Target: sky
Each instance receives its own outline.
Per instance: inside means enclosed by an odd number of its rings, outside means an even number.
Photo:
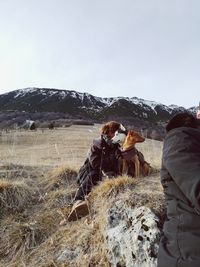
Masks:
[[[199,104],[200,98],[200,4],[200,0],[92,0],[0,0],[0,94],[14,90],[30,87],[51,88],[74,90],[81,92],[86,92],[99,97],[109,97],[116,96],[137,97],[162,103],[167,105],[174,104],[188,108]]]

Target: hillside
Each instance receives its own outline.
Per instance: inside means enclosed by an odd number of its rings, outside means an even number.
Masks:
[[[126,177],[121,177],[106,180],[94,188],[88,200],[89,202],[90,214],[75,222],[69,222],[63,226],[59,226],[59,222],[69,214],[70,208],[69,204],[74,196],[76,189],[75,178],[76,172],[68,167],[61,167],[53,169],[48,169],[16,165],[9,165],[0,167],[1,174],[0,185],[1,224],[0,237],[3,241],[0,245],[0,267],[55,267],[103,267],[107,266],[136,267],[145,267],[149,266],[156,267],[156,261],[164,211],[163,198],[161,187],[159,183],[158,173],[140,180]]]
[[[70,127],[51,130],[47,129],[34,131],[14,130],[7,132],[3,131],[0,137],[1,152],[0,157],[0,205],[1,209],[0,232],[0,239],[4,241],[0,243],[0,267],[6,267],[85,267],[120,267],[144,267],[148,266],[156,267],[156,260],[159,240],[164,214],[163,194],[159,179],[159,171],[161,159],[162,142],[148,139],[143,143],[138,144],[137,148],[144,154],[145,158],[154,168],[153,174],[148,177],[136,179],[123,176],[112,179],[106,179],[94,188],[88,200],[90,211],[89,215],[75,222],[65,223],[67,224],[59,227],[59,222],[69,214],[71,201],[76,191],[77,186],[75,180],[77,171],[84,161],[93,138],[98,137],[100,125],[87,126],[74,125]]]

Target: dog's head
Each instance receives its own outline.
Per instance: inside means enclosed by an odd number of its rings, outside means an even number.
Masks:
[[[119,143],[119,144],[125,140],[127,134],[127,130],[126,129],[123,125],[119,123],[114,121],[110,121],[103,125],[103,127],[101,129],[101,133],[104,137],[105,140],[108,139],[110,143],[115,144]]]
[[[126,144],[126,148],[128,146],[132,146],[136,144],[137,143],[144,142],[145,140],[145,138],[141,136],[141,135],[136,132],[132,130],[128,131],[128,133],[124,143],[125,146]]]
[[[102,127],[100,131],[102,135],[108,135],[106,136],[113,135],[120,127],[120,123],[119,123],[115,121],[110,121],[106,123],[102,126]]]
[[[114,135],[111,140],[113,141],[111,142],[115,144],[117,143],[121,145],[121,143],[122,145],[124,141],[128,132],[126,128],[121,124],[120,123],[119,129],[116,131],[115,131]]]

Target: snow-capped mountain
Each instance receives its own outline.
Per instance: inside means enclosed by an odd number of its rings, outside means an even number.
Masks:
[[[107,98],[97,97],[87,93],[82,93],[72,90],[64,90],[41,88],[24,88],[0,95],[0,111],[13,110],[31,112],[62,112],[76,116],[98,120],[103,120],[109,118],[120,118],[118,117],[129,118],[133,117],[136,118],[146,120],[153,122],[159,122],[166,121],[169,117],[178,112],[186,110],[185,108],[174,105],[167,106],[156,102],[142,99],[135,97],[117,97]],[[195,111],[195,106],[189,110],[193,112]]]

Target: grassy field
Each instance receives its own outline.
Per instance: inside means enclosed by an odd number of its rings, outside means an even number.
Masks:
[[[66,128],[59,128],[52,130],[46,129],[34,131],[23,131],[25,130],[18,131],[2,132],[0,138],[0,146],[1,150],[0,159],[0,163],[4,165],[12,163],[15,164],[34,166],[49,166],[68,165],[78,167],[83,163],[93,139],[99,136],[99,130],[102,125],[86,126],[71,125],[73,126]],[[137,144],[138,149],[143,152],[147,161],[151,163],[154,167],[159,168],[161,158],[162,142],[148,139],[143,144]]]
[[[129,198],[134,204],[141,205],[145,203],[159,213],[162,209],[162,190],[159,179],[159,172],[161,160],[162,142],[147,139],[144,143],[138,144],[137,148],[144,154],[146,160],[157,170],[151,176],[138,179],[119,177],[115,179],[109,179],[94,188],[89,200],[91,213],[85,218],[65,225],[61,227],[58,222],[69,214],[70,209],[69,205],[75,193],[77,186],[75,180],[78,170],[85,159],[93,139],[99,136],[100,125],[88,126],[74,126],[52,130],[47,129],[34,131],[19,131],[1,132],[0,139],[0,252],[0,267],[6,267],[91,267],[95,266],[104,267],[110,266],[106,253],[106,240],[104,240],[104,229],[106,222],[106,211],[116,200],[116,196],[125,199]]]
[[[66,128],[57,128],[53,130],[45,129],[39,129],[36,131],[23,131],[25,130],[17,131],[3,132],[0,138],[1,153],[0,158],[1,162],[5,164],[9,163],[36,166],[40,165],[51,166],[55,166],[59,165],[66,164],[80,165],[87,153],[88,148],[93,138],[98,135],[98,126],[73,126]]]

